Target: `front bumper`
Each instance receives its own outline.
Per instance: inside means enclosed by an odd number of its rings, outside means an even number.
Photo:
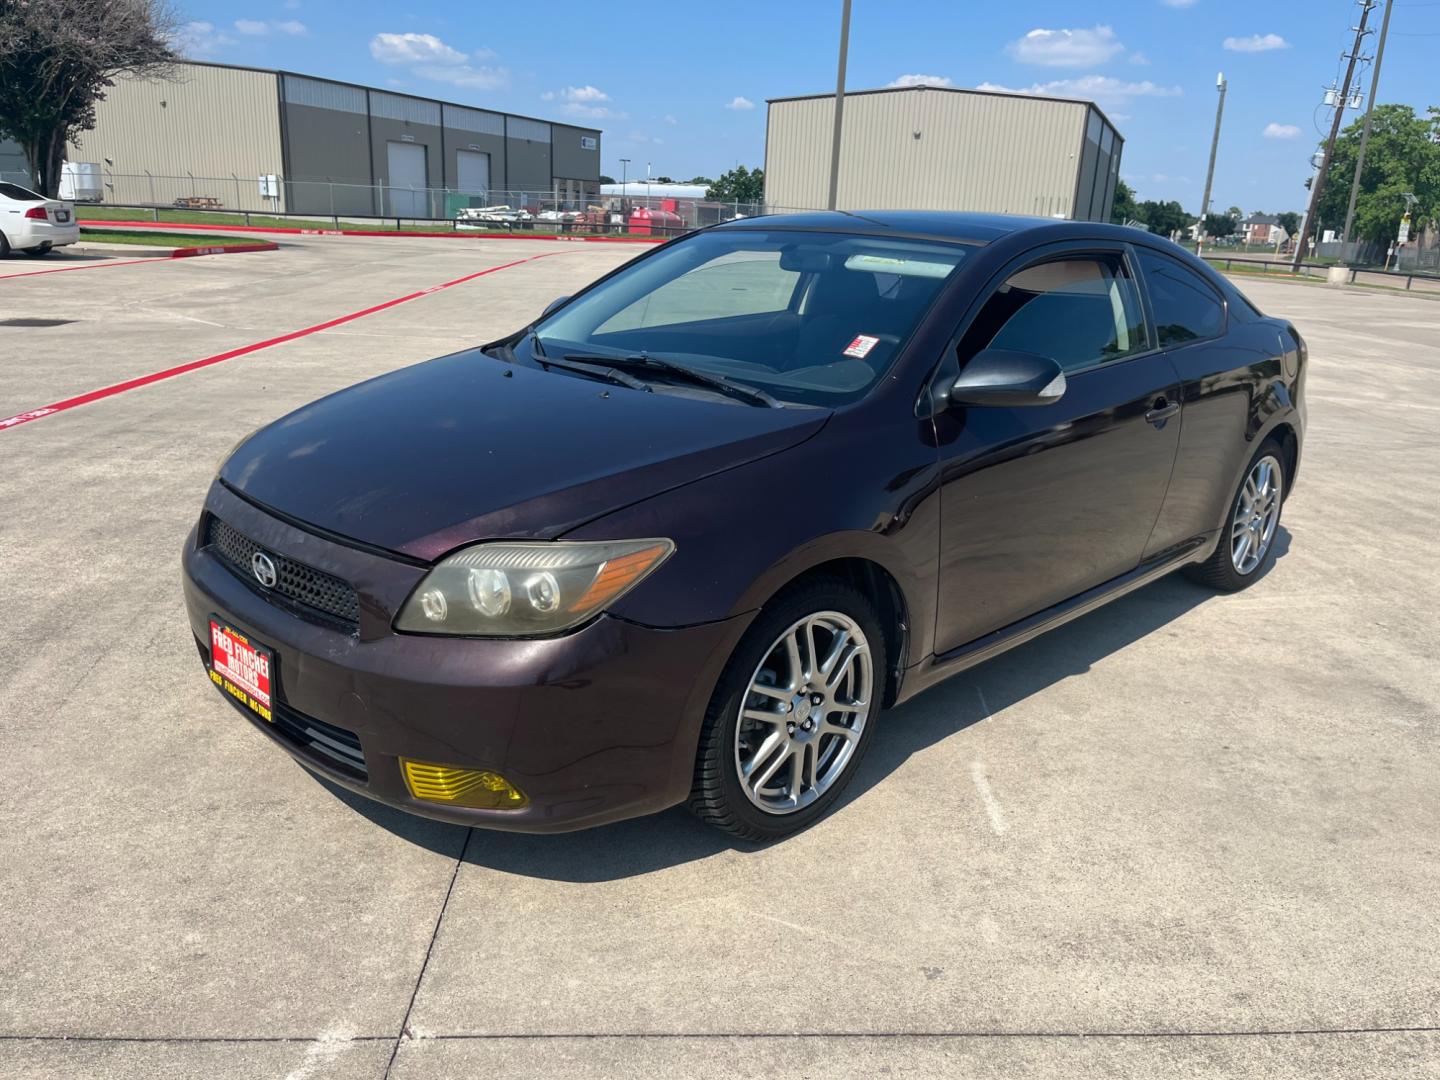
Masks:
[[[684,801],[690,789],[700,723],[721,670],[749,620],[743,617],[676,630],[654,629],[604,615],[565,637],[530,640],[465,639],[396,634],[389,628],[393,615],[426,569],[317,537],[265,513],[216,484],[207,500],[207,510],[267,549],[352,582],[361,598],[358,634],[280,607],[245,581],[191,532],[182,555],[187,613],[202,659],[207,662],[212,614],[274,651],[274,695],[292,723],[268,723],[239,705],[240,712],[306,767],[352,790],[407,811],[450,822],[513,831],[568,831],[657,811]],[[529,796],[527,807],[511,810],[470,810],[414,799],[402,780],[400,757],[500,773]],[[296,715],[358,736],[364,771],[347,769],[293,736]]]

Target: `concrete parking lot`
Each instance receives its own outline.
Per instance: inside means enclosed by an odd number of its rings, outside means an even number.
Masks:
[[[814,829],[768,849],[734,844],[678,811],[585,833],[548,837],[469,832],[396,813],[318,781],[239,719],[204,678],[181,606],[178,553],[220,456],[252,428],[335,388],[514,329],[546,303],[634,255],[624,244],[311,238],[270,253],[159,261],[0,261],[0,418],[410,299],[304,335],[0,430],[0,1077],[400,1078],[609,1076],[1422,1077],[1440,1072],[1440,303],[1420,297],[1261,281],[1241,283],[1264,310],[1293,319],[1311,343],[1310,432],[1274,570],[1249,592],[1229,598],[1168,578],[889,712],[844,804]]]

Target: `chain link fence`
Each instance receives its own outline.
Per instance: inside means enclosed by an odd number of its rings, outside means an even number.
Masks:
[[[156,221],[189,219],[198,214],[217,223],[248,223],[259,217],[284,218],[301,227],[372,227],[644,235],[671,235],[737,218],[777,212],[781,209],[760,204],[667,196],[603,195],[597,191],[578,193],[573,181],[549,191],[415,187],[267,177],[172,175],[103,171],[99,191],[66,193],[79,202],[113,208],[135,208]]]

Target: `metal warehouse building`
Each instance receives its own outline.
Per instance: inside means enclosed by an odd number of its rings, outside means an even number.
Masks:
[[[178,66],[178,81],[156,81],[121,77],[97,108],[96,126],[67,148],[69,161],[102,164],[106,202],[165,205],[184,200],[189,205],[326,214],[450,217],[458,206],[484,205],[494,197],[519,192],[543,192],[576,202],[599,195],[600,131],[286,72],[188,61]]]
[[[1102,220],[1109,219],[1124,139],[1092,102],[996,92],[925,87],[854,92],[845,94],[837,205],[839,209],[953,209]],[[816,95],[769,100],[765,164],[765,199],[771,208],[814,208],[827,206],[834,117],[834,95]]]

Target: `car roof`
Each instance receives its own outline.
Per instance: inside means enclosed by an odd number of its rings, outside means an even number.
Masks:
[[[858,210],[854,211],[817,211],[759,216],[734,220],[718,227],[725,229],[784,229],[878,235],[896,235],[955,243],[960,242],[982,246],[1012,234],[1041,229],[1047,230],[1047,239],[1063,239],[1071,237],[1133,237],[1136,230],[1115,231],[1122,228],[1104,223],[1040,217],[969,212],[918,210]]]

